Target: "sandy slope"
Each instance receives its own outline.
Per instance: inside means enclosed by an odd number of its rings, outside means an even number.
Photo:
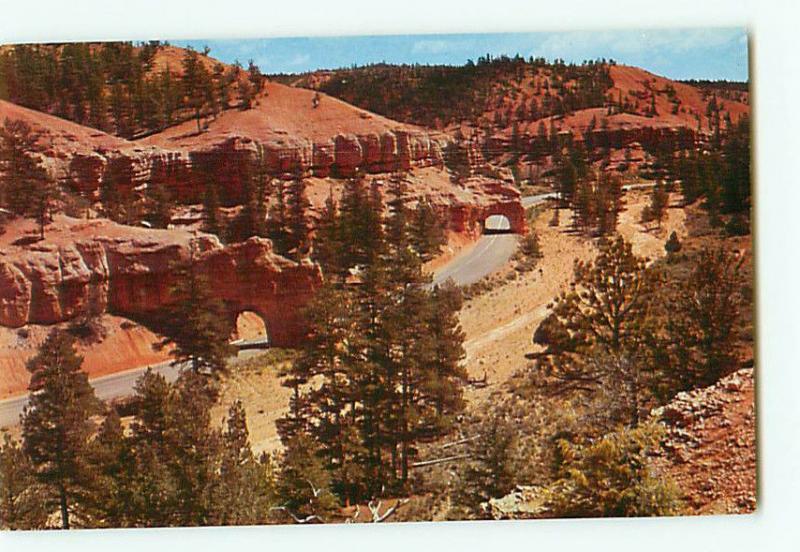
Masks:
[[[592,242],[569,231],[571,211],[561,210],[560,225],[557,229],[548,225],[553,211],[547,210],[538,217],[534,226],[539,235],[544,258],[537,269],[490,292],[467,302],[461,314],[461,322],[466,335],[465,349],[467,353],[466,364],[470,377],[481,378],[486,374],[490,387],[505,381],[518,369],[526,364],[525,354],[533,351],[532,336],[535,329],[547,314],[550,301],[569,285],[574,261],[590,259],[597,253]],[[627,209],[620,216],[619,232],[632,243],[636,254],[654,258],[664,254],[663,243],[673,229],[681,236],[685,235],[685,212],[681,209],[670,209],[661,229],[648,231],[639,222],[641,211],[648,201],[647,192],[631,191],[626,194]],[[468,396],[474,399],[485,397],[488,391],[484,390],[468,390]]]

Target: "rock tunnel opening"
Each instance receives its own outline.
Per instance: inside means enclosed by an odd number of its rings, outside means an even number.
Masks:
[[[243,346],[251,345],[254,346],[268,346],[270,342],[270,338],[266,323],[263,317],[254,311],[246,310],[237,314],[233,340]]]
[[[489,215],[484,221],[483,228],[483,234],[503,234],[512,233],[512,227],[509,218],[501,214]]]

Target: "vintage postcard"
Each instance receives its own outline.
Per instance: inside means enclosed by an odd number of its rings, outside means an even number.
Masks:
[[[756,509],[750,72],[746,29],[712,28],[635,31],[28,44],[0,45],[0,529],[48,529],[662,516],[749,513]]]

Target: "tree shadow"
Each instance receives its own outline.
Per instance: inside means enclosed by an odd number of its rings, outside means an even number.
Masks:
[[[33,244],[42,241],[41,236],[37,235],[30,236],[23,236],[12,242],[12,245],[17,246],[25,246]]]

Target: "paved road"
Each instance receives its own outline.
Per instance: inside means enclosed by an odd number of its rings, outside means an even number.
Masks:
[[[154,372],[162,374],[169,381],[174,381],[177,377],[179,368],[171,365],[171,361],[150,366],[147,366],[96,378],[90,381],[98,398],[107,400],[125,396],[131,393],[137,379],[150,367]],[[24,407],[27,403],[27,395],[0,401],[0,427],[7,427],[17,423]]]
[[[130,395],[138,378],[150,367],[155,372],[163,375],[168,381],[172,382],[177,378],[180,368],[172,365],[171,360],[163,363],[137,368],[92,379],[90,382],[94,388],[96,396],[104,401]],[[27,395],[14,397],[0,401],[0,428],[16,424],[27,402]],[[264,349],[268,344],[267,339],[255,339],[253,340],[238,340],[232,343],[240,350],[242,355],[246,355],[245,349]]]
[[[518,236],[514,234],[488,234],[481,237],[474,246],[456,257],[447,264],[434,273],[433,284],[440,284],[451,278],[457,285],[468,285],[477,281],[497,270],[507,263],[516,250],[518,241]],[[556,195],[553,193],[522,197],[521,202],[524,208],[529,208]],[[500,230],[507,229],[507,221],[490,217],[487,221],[487,230]]]

